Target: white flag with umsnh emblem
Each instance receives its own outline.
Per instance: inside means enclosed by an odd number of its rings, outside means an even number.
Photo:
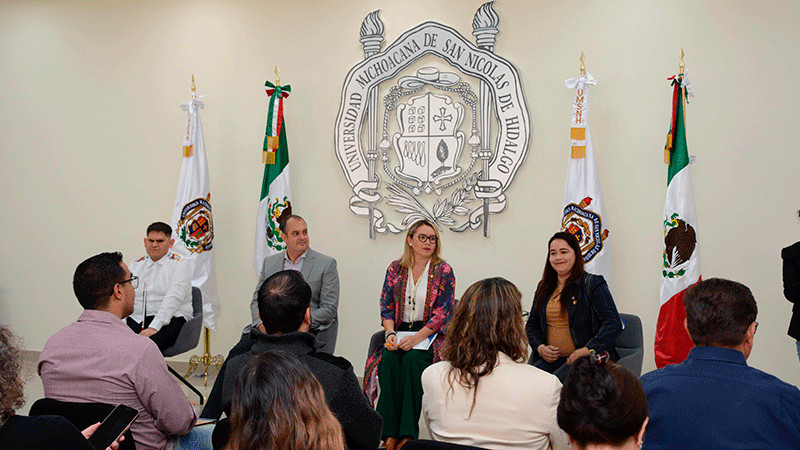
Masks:
[[[585,263],[585,270],[590,273],[602,275],[608,284],[611,291],[612,279],[611,255],[607,239],[609,233],[604,222],[604,216],[602,196],[588,120],[589,100],[589,85],[596,85],[595,79],[588,72],[584,75],[564,81],[567,87],[575,90],[570,133],[571,139],[571,147],[562,213],[562,230],[567,231],[576,236],[580,244]]]
[[[192,286],[201,289],[203,301],[203,321],[206,327],[212,330],[216,330],[216,322],[220,309],[213,247],[214,231],[212,216],[209,175],[202,128],[199,116],[199,109],[205,106],[194,94],[189,102],[181,105],[181,109],[188,112],[188,122],[183,144],[183,162],[171,221],[175,243],[173,249],[183,255],[193,266]]]

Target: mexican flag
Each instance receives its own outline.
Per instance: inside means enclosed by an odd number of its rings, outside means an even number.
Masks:
[[[214,236],[209,175],[202,128],[198,111],[205,106],[193,92],[192,99],[180,107],[189,114],[183,144],[183,160],[171,222],[174,232],[175,243],[173,249],[183,255],[193,265],[192,286],[201,288],[203,301],[203,320],[206,327],[215,331],[216,322],[220,309],[213,246]]]
[[[665,148],[665,161],[668,165],[667,176],[667,190],[664,211],[664,237],[660,309],[657,324],[654,347],[656,367],[660,368],[666,365],[683,362],[694,345],[685,328],[684,323],[686,315],[683,300],[687,289],[698,282],[701,278],[697,240],[697,220],[690,169],[690,160],[687,149],[684,114],[687,91],[691,96],[691,88],[684,74],[671,77],[673,88],[672,120]]]
[[[575,89],[570,133],[571,139],[570,156],[562,210],[561,225],[562,230],[570,232],[578,239],[587,272],[602,275],[611,287],[612,283],[611,254],[607,242],[609,231],[605,228],[602,196],[588,120],[589,98],[589,85],[596,85],[596,80],[588,73],[565,81],[567,88]]]
[[[267,121],[262,156],[262,161],[265,165],[256,227],[253,264],[256,272],[260,273],[265,258],[284,249],[285,245],[280,235],[278,225],[281,218],[291,214],[291,196],[288,147],[283,111],[283,101],[290,93],[292,87],[275,85],[268,81],[264,84],[269,102],[267,113]]]

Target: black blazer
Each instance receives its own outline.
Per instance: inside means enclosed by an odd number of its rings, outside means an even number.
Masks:
[[[785,298],[794,304],[793,311],[788,330],[788,335],[797,340],[800,340],[800,242],[796,243],[783,249],[781,253],[783,264],[783,290]]]
[[[585,273],[581,280],[577,281],[572,291],[571,301],[568,312],[570,331],[576,349],[586,347],[600,352],[607,351],[614,360],[618,359],[614,346],[614,342],[622,329],[620,317],[606,282],[602,276]],[[535,349],[541,344],[546,344],[546,308],[542,308],[541,314],[536,314],[533,305],[526,326],[526,333],[533,352],[534,361],[542,358]]]

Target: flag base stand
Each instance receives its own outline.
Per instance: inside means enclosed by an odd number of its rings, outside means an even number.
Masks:
[[[204,371],[202,375],[204,379],[204,385],[208,386],[208,370],[211,365],[212,364],[216,365],[217,369],[220,369],[224,361],[224,357],[220,354],[211,357],[210,344],[210,334],[208,328],[204,327],[204,351],[202,356],[194,355],[189,359],[189,368],[187,372],[184,376],[186,378],[190,377],[201,363],[204,367]]]

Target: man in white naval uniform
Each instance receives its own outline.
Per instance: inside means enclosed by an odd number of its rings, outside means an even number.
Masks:
[[[162,222],[155,222],[148,227],[144,243],[147,255],[131,263],[129,268],[133,274],[139,277],[140,282],[136,292],[133,314],[126,319],[129,327],[135,332],[152,339],[162,351],[174,344],[182,326],[193,315],[191,292],[191,263],[180,255],[170,251],[174,243],[171,226]]]

